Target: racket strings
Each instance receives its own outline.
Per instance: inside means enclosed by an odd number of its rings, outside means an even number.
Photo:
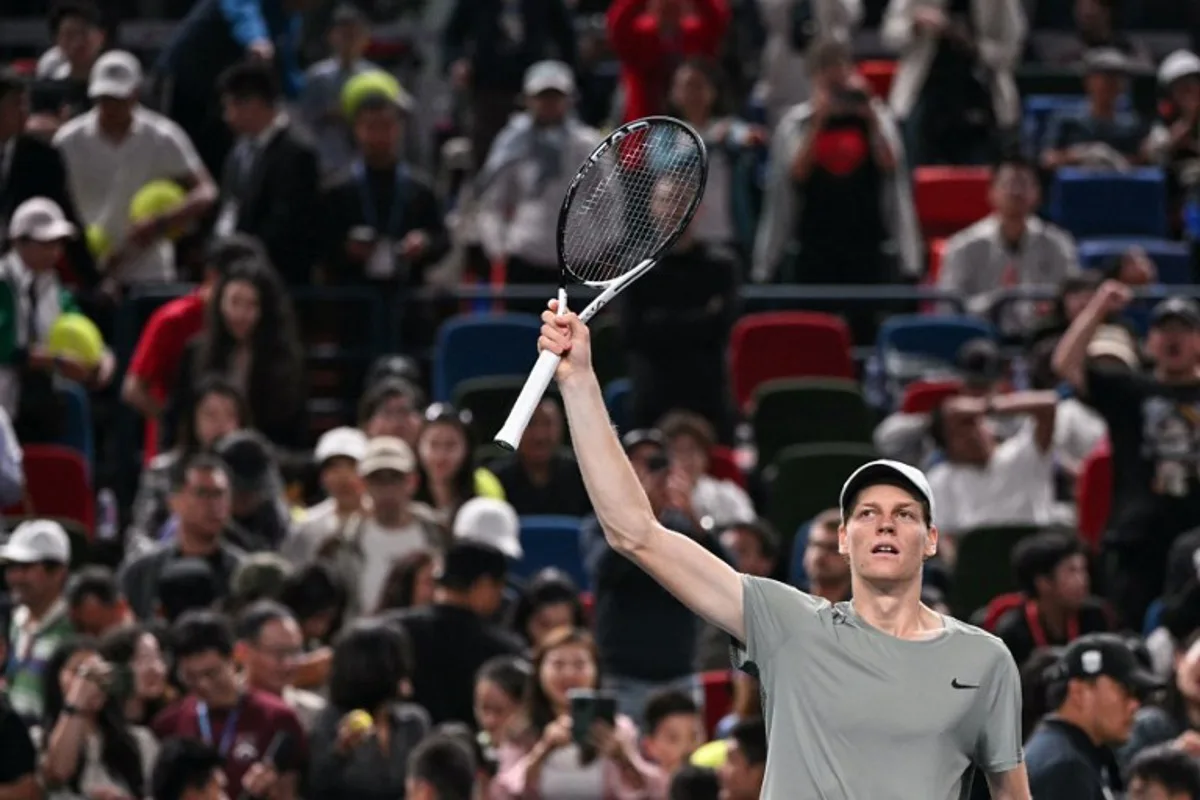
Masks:
[[[581,282],[601,285],[619,278],[645,260],[656,256],[687,222],[704,184],[704,161],[700,142],[676,123],[659,123],[634,131],[599,156],[584,170],[569,208],[563,232],[562,253],[565,268]]]

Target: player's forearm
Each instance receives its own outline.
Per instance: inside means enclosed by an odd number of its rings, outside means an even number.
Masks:
[[[657,529],[652,507],[610,424],[599,384],[594,374],[589,371],[562,382],[559,387],[565,407],[573,444],[584,483],[608,542],[618,552],[629,554],[643,546]]]

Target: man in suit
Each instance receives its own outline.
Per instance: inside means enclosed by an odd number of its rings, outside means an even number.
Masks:
[[[216,233],[222,237],[238,231],[261,239],[275,267],[290,285],[307,285],[311,280],[314,222],[319,190],[319,157],[312,142],[298,131],[280,105],[282,91],[271,67],[260,61],[245,61],[226,70],[220,78],[219,87],[225,120],[238,139],[224,166]]]
[[[28,90],[22,79],[13,72],[0,71],[0,251],[8,245],[5,239],[9,219],[17,207],[30,198],[45,197],[53,201],[77,229],[83,229],[73,201],[68,189],[66,171],[60,154],[51,144],[23,132],[28,106]],[[83,241],[75,240],[67,244],[66,255],[75,278],[85,289],[96,286],[99,279],[92,257]]]

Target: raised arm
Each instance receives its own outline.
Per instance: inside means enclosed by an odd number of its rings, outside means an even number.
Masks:
[[[660,526],[648,499],[613,430],[590,359],[589,330],[573,312],[557,318],[552,310],[543,314],[544,323],[538,348],[564,356],[556,374],[571,433],[571,439],[588,494],[610,547],[633,561],[697,614],[739,640],[745,641],[742,583],[738,573],[691,538]]]

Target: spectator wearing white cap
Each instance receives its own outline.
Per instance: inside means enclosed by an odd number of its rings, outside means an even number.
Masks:
[[[55,521],[38,519],[25,522],[16,528],[0,551],[0,560],[4,565],[5,579],[16,603],[8,636],[11,649],[6,672],[8,695],[14,710],[28,723],[40,722],[43,708],[44,669],[47,661],[61,642],[73,632],[64,593],[71,553],[70,541],[63,527]]]
[[[176,279],[173,248],[166,237],[202,216],[216,199],[216,187],[187,136],[173,121],[140,105],[138,98],[143,79],[141,66],[133,54],[112,50],[99,58],[92,69],[88,92],[96,107],[63,126],[54,139],[67,164],[71,190],[85,224],[93,234],[108,278],[120,285],[141,282],[167,282]],[[180,183],[187,191],[182,201],[134,222],[130,205],[138,192],[154,180]]]
[[[520,540],[520,523],[515,510],[506,502],[494,498],[478,497],[470,499],[460,507],[453,521],[452,532],[455,540],[470,541],[492,546],[511,559],[520,560],[523,556],[523,549]]]
[[[1143,151],[1147,161],[1161,165],[1168,173],[1168,188],[1174,206],[1181,201],[1184,190],[1200,183],[1197,166],[1200,162],[1200,57],[1191,51],[1179,50],[1167,55],[1158,69],[1158,83],[1165,96],[1165,101],[1160,107],[1160,115],[1143,143]]]
[[[284,555],[298,566],[310,561],[320,544],[358,520],[363,510],[364,493],[363,482],[358,473],[358,465],[366,450],[367,436],[357,428],[337,427],[324,433],[317,442],[313,457],[319,473],[319,481],[326,495],[325,499],[305,510],[281,549]]]
[[[45,343],[52,327],[62,314],[80,310],[73,296],[62,287],[56,268],[64,252],[64,243],[76,235],[76,227],[67,220],[62,209],[50,199],[38,197],[25,201],[15,211],[9,222],[8,233],[13,248],[0,260],[0,319],[7,321],[0,325],[0,404],[13,418],[23,441],[54,439],[58,420],[50,376],[56,373],[85,385],[102,386],[112,378],[114,361],[108,352],[94,365],[60,354],[53,356],[46,351]]]
[[[569,65],[559,61],[538,61],[526,71],[523,86],[526,111],[514,115],[497,135],[479,176],[478,227],[481,246],[494,265],[505,264],[506,281],[511,284],[542,284],[554,282],[557,271],[556,221],[561,201],[577,167],[601,141],[601,135],[572,116],[576,83]]]

